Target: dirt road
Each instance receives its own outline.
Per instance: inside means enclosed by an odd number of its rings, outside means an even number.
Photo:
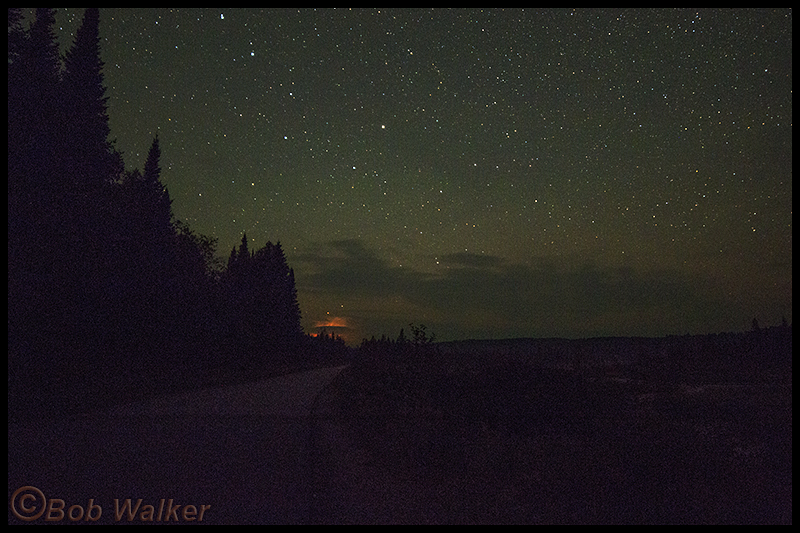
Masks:
[[[47,421],[34,420],[8,426],[8,465],[9,523],[83,522],[112,523],[116,522],[233,524],[248,523],[273,524],[295,524],[307,522],[313,513],[311,500],[314,471],[314,429],[310,414],[316,397],[345,367],[336,367],[309,371],[242,385],[173,395],[97,413]]]

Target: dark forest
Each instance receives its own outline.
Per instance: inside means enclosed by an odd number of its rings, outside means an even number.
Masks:
[[[125,168],[110,136],[98,30],[99,10],[88,9],[71,48],[62,59],[54,34],[54,10],[41,8],[29,29],[22,28],[20,11],[9,10],[8,55],[8,247],[9,411],[79,410],[192,383],[221,381],[232,375],[261,376],[298,365],[297,350],[308,339],[303,336],[293,274],[279,242],[250,251],[246,235],[224,269],[215,264],[216,240],[197,233],[173,215],[171,195],[161,180],[159,138],[154,138],[142,170]]]

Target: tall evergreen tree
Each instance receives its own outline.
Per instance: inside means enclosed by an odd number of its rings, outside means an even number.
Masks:
[[[169,269],[173,268],[176,255],[177,235],[175,228],[169,193],[160,178],[161,171],[160,162],[161,153],[158,135],[152,141],[144,167],[146,171],[142,175],[138,170],[128,173],[119,190],[117,231],[119,235],[115,242],[125,243],[120,253],[126,256],[128,267],[139,277],[145,276],[152,279],[159,277],[163,279]]]
[[[122,183],[113,187],[115,194],[114,226],[109,244],[113,247],[113,253],[103,253],[111,267],[108,273],[119,288],[106,299],[114,303],[107,315],[123,335],[136,341],[128,344],[138,346],[141,351],[140,357],[147,358],[158,352],[162,355],[147,363],[153,368],[161,368],[174,362],[174,356],[183,338],[181,330],[187,332],[192,311],[185,292],[180,292],[187,287],[186,272],[178,263],[182,255],[173,218],[169,193],[161,181],[160,158],[161,154],[158,136],[153,139],[144,168],[144,175],[137,170],[127,173]],[[199,283],[193,280],[195,288]]]
[[[172,208],[171,207],[172,202],[168,190],[161,180],[161,170],[160,163],[161,153],[158,135],[156,135],[152,142],[144,168],[144,173],[142,177],[143,199],[142,211],[152,213],[153,232],[160,237],[166,238],[174,233]]]
[[[67,168],[73,172],[80,185],[87,186],[90,194],[102,188],[104,183],[118,179],[122,171],[121,157],[114,151],[108,138],[110,134],[103,71],[103,62],[100,56],[99,8],[87,8],[81,25],[77,31],[74,43],[66,54],[61,94],[68,141],[70,145],[65,152]]]
[[[292,347],[303,333],[300,324],[300,311],[298,303],[293,270],[289,267],[280,243],[273,244],[267,241],[266,246],[255,253],[253,258],[255,263],[254,271],[257,278],[257,288],[262,300],[258,310],[265,315],[265,333],[271,343],[282,348]]]
[[[65,129],[61,95],[61,60],[54,30],[55,12],[48,8],[39,8],[25,38],[13,29],[17,49],[9,71],[9,331],[18,341],[9,343],[9,361],[13,358],[17,375],[36,384],[36,391],[47,391],[62,402],[70,401],[89,385],[81,379],[92,369],[96,375],[95,357],[102,352],[100,320],[104,313],[101,293],[105,280],[100,274],[98,255],[99,239],[89,238],[87,228],[100,226],[87,218],[86,204],[70,185],[71,180],[64,166],[68,135]]]
[[[8,151],[9,193],[19,193],[32,217],[40,221],[44,207],[58,195],[52,188],[56,172],[55,158],[58,152],[57,140],[61,137],[57,101],[61,64],[54,30],[55,18],[54,10],[49,8],[39,8],[27,32],[20,28],[15,16],[10,13],[9,42],[9,58],[8,125]]]
[[[237,255],[236,246],[233,246],[227,264],[227,272],[230,273],[235,267],[236,261],[238,256]]]
[[[64,245],[56,236],[62,231],[59,222],[59,188],[56,184],[59,177],[56,164],[57,142],[60,136],[56,100],[60,68],[58,47],[53,26],[55,22],[54,10],[40,7],[27,32],[20,27],[18,14],[9,11],[8,122],[8,180],[9,326],[36,329],[35,315],[48,325],[56,323],[44,307],[45,300],[52,310],[57,305],[50,305],[51,298],[40,298],[62,284],[58,279],[59,269],[53,255]]]
[[[248,249],[248,242],[246,234],[244,232],[241,242],[238,255],[238,260],[240,264],[245,265],[250,258],[250,255]]]
[[[55,20],[55,10],[51,8],[37,8],[35,18],[30,27],[29,34],[29,45],[27,53],[28,59],[32,68],[31,72],[36,75],[35,79],[30,83],[43,82],[42,90],[55,91],[55,85],[59,79],[59,73],[61,69],[59,49],[54,30]]]
[[[56,102],[61,69],[60,53],[54,30],[55,20],[55,10],[51,8],[37,8],[36,16],[29,29],[28,36],[21,57],[26,76],[24,90],[31,109],[37,108],[41,111],[33,117],[38,127],[48,123],[52,125],[54,114],[48,115],[42,114],[48,112],[53,113]]]
[[[228,283],[238,286],[245,282],[245,272],[248,267],[250,256],[248,248],[248,238],[244,232],[238,251],[236,246],[233,247],[227,263],[227,269],[225,273],[225,277]]]
[[[144,180],[150,182],[157,182],[160,180],[161,170],[160,164],[161,152],[158,134],[157,133],[151,144],[151,146],[148,152],[148,156],[144,168]]]
[[[64,69],[58,95],[60,132],[58,148],[59,180],[58,209],[67,242],[65,247],[71,255],[69,264],[74,266],[74,274],[87,284],[87,296],[96,300],[91,306],[100,310],[100,302],[107,302],[112,287],[96,282],[94,278],[108,280],[116,258],[110,244],[120,239],[120,212],[114,205],[112,182],[117,182],[123,173],[122,158],[112,147],[108,139],[110,131],[100,50],[99,25],[99,9],[87,8],[76,34],[75,40],[65,56]]]

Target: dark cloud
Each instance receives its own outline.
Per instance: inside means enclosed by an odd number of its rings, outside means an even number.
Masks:
[[[299,276],[300,290],[361,303],[361,308],[348,309],[362,327],[378,328],[363,335],[390,333],[412,321],[424,321],[441,340],[491,332],[494,337],[527,336],[582,336],[635,335],[654,336],[687,332],[693,328],[693,320],[704,318],[706,323],[716,315],[719,321],[727,316],[704,290],[702,280],[673,269],[641,270],[630,267],[598,266],[588,262],[567,266],[546,262],[531,265],[515,264],[495,256],[460,253],[443,257],[443,268],[434,273],[392,266],[357,239],[332,242],[317,252],[303,254],[297,258],[307,270]],[[403,308],[419,316],[401,316]],[[382,309],[380,302],[392,303]]]
[[[366,248],[360,241],[353,239],[334,241],[326,244],[321,251],[301,254],[296,258],[310,273],[302,277],[303,287],[316,291],[331,292],[355,296],[365,296],[375,298],[402,295],[418,274],[399,267],[390,267],[384,259],[379,258],[375,252]]]
[[[503,259],[499,257],[488,255],[478,254],[463,252],[459,252],[460,253],[447,254],[442,257],[441,262],[447,265],[459,266],[477,268],[487,268],[501,265],[503,263]]]

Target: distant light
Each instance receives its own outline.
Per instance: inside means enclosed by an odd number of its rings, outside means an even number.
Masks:
[[[224,14],[220,14],[220,19],[224,20]]]

